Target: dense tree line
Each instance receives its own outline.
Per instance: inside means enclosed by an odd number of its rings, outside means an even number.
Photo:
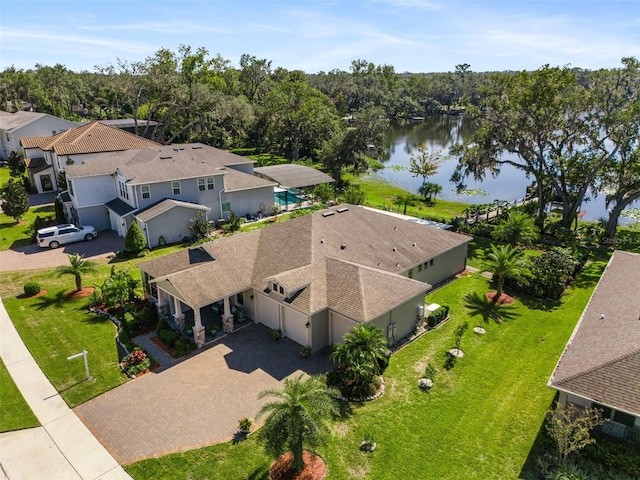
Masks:
[[[348,71],[335,70],[313,74],[273,67],[271,61],[246,54],[240,57],[238,68],[219,55],[211,56],[205,48],[180,47],[177,52],[162,48],[143,61],[133,62],[119,59],[112,65],[97,66],[93,72],[74,72],[59,64],[20,70],[10,67],[0,73],[0,102],[8,107],[21,107],[25,101],[39,111],[74,120],[135,118],[137,132],[163,143],[200,142],[221,148],[249,147],[302,161],[318,162],[339,181],[345,170],[361,173],[368,168],[370,159],[381,156],[387,119],[466,109],[477,125],[476,135],[465,145],[457,146],[460,163],[454,179],[461,184],[468,175],[478,178],[498,173],[501,165],[511,163],[537,182],[541,226],[547,202],[555,199],[563,205],[562,225],[568,228],[578,212],[588,190],[605,192],[612,211],[607,229],[613,236],[618,217],[624,208],[640,197],[639,121],[639,62],[634,58],[624,58],[622,67],[595,71],[545,66],[533,72],[476,73],[468,63],[456,65],[453,72],[423,74],[397,73],[393,67],[354,59]]]

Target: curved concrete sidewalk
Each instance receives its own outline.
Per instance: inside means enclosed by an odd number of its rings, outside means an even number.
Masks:
[[[0,479],[19,480],[98,479],[111,480],[132,479],[91,433],[62,399],[41,370],[24,344],[7,313],[0,298],[0,355],[20,391],[42,425],[41,427],[0,434]]]

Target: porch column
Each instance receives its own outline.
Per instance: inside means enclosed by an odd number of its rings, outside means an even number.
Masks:
[[[233,320],[233,316],[231,313],[230,306],[229,297],[224,297],[223,304],[224,305],[222,317],[223,332],[227,333],[231,333],[234,329]]]
[[[175,314],[174,312],[173,317],[177,328],[181,331],[183,330],[185,317],[181,309],[181,302],[177,297],[173,297]]]
[[[197,347],[200,348],[205,345],[205,329],[202,325],[200,311],[200,307],[194,307],[194,319],[195,325],[193,329],[194,336],[194,340]]]

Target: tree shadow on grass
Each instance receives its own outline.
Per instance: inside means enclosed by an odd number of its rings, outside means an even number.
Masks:
[[[545,414],[540,419],[540,426],[534,442],[532,444],[527,457],[519,473],[518,479],[531,480],[536,480],[539,478],[538,473],[538,466],[537,461],[543,450],[543,448],[548,447],[549,438],[545,428]],[[549,406],[548,409],[554,408],[559,396],[557,392]]]
[[[269,470],[261,467],[258,467],[255,469],[246,476],[246,480],[267,480],[270,478],[269,474]]]
[[[471,317],[481,316],[484,322],[487,323],[493,321],[500,324],[502,321],[511,320],[519,316],[515,311],[513,306],[509,305],[501,305],[493,302],[476,292],[467,294],[464,298],[465,302],[465,306],[469,309],[469,313]]]
[[[45,310],[52,307],[62,308],[68,301],[65,290],[60,290],[53,295],[48,294],[38,298],[37,302],[34,305],[36,310],[40,311]]]
[[[546,299],[540,299],[528,295],[520,294],[515,297],[526,307],[531,310],[540,310],[550,312],[552,311],[561,305],[560,301],[556,300]]]

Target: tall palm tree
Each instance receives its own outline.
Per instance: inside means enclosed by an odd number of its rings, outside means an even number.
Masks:
[[[531,274],[527,261],[521,249],[508,245],[491,245],[491,250],[482,266],[482,270],[493,272],[493,277],[497,285],[497,289],[493,301],[497,302],[502,295],[503,291],[504,281],[506,277],[511,277],[526,284],[528,278]]]
[[[512,244],[512,245],[523,244],[530,244],[539,238],[539,232],[532,217],[523,212],[515,211],[511,211],[496,227],[492,233],[492,237],[496,240]]]
[[[97,263],[83,259],[83,255],[77,254],[72,254],[68,256],[70,264],[71,265],[61,266],[56,269],[56,272],[59,277],[63,275],[73,275],[75,278],[76,287],[77,291],[81,291],[83,288],[82,279],[82,275],[88,273],[96,272],[98,267]]]
[[[260,410],[257,418],[267,415],[264,425],[260,431],[260,438],[264,441],[267,452],[276,458],[288,451],[292,451],[292,469],[297,472],[301,471],[304,467],[303,456],[303,448],[307,447],[312,450],[319,445],[323,444],[330,431],[328,420],[339,413],[337,403],[334,397],[340,394],[336,390],[328,388],[323,381],[316,377],[304,377],[304,373],[294,378],[284,380],[284,390],[269,389],[260,393],[259,398],[272,397],[276,399],[265,404]]]
[[[406,192],[404,192],[397,195],[393,200],[394,204],[398,205],[398,212],[400,209],[400,207],[404,207],[403,215],[406,215],[407,208],[409,205],[413,205],[415,198],[413,194]]]

